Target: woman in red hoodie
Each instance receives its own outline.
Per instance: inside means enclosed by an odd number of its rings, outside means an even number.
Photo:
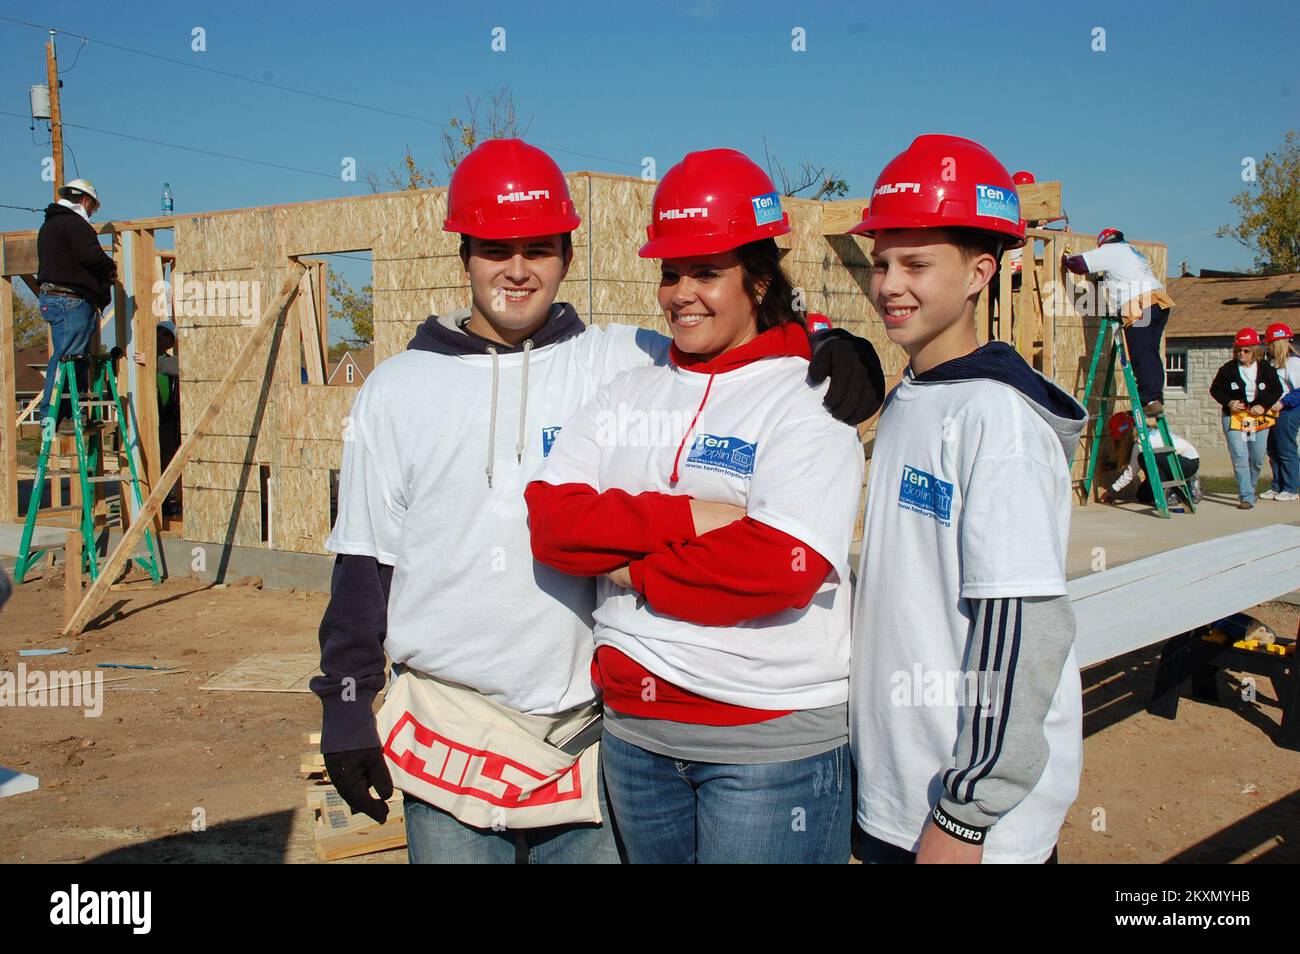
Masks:
[[[847,560],[862,482],[863,456],[857,433],[822,410],[822,387],[807,382],[809,343],[799,297],[781,268],[775,237],[791,231],[779,197],[764,171],[734,149],[692,153],[665,175],[654,195],[653,220],[640,256],[663,260],[658,299],[673,338],[672,366],[629,371],[604,388],[562,431],[527,494],[535,558],[564,572],[599,577],[593,678],[604,691],[605,719],[602,753],[611,805],[632,862],[847,862],[852,808],[846,715],[850,606]]]

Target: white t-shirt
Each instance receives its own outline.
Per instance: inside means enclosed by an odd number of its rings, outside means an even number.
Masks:
[[[764,709],[809,709],[841,704],[847,700],[850,612],[847,562],[863,475],[863,452],[855,429],[833,419],[821,404],[828,384],[812,387],[806,381],[808,362],[795,356],[762,359],[715,376],[706,402],[682,452],[676,485],[669,482],[678,448],[709,386],[709,374],[670,368],[632,370],[598,392],[596,399],[568,424],[536,479],[552,484],[585,483],[600,491],[616,488],[635,494],[650,491],[679,494],[745,507],[750,518],[796,537],[826,559],[834,569],[809,605],[730,626],[702,626],[658,614],[635,592],[599,578],[596,645],[611,645],[672,684],[717,701]]]
[[[1124,242],[1113,242],[1086,252],[1082,255],[1089,272],[1104,273],[1103,283],[1108,299],[1120,309],[1133,297],[1165,288],[1162,282],[1155,275],[1149,262],[1144,255],[1132,246]]]
[[[668,340],[637,328],[593,326],[574,338],[529,353],[524,459],[516,460],[524,354],[499,355],[494,480],[489,489],[485,470],[492,398],[492,358],[488,355],[452,356],[409,350],[382,362],[360,388],[345,430],[337,521],[325,547],[332,552],[367,555],[393,567],[385,647],[392,662],[472,688],[519,712],[549,714],[591,702],[593,581],[557,572],[533,561],[523,490],[564,425],[602,383],[631,368],[666,360]]]
[[[940,770],[957,749],[960,698],[914,703],[921,684],[962,672],[972,614],[969,599],[1065,595],[1065,565],[1072,492],[1061,444],[1052,429],[1013,388],[988,380],[919,385],[906,376],[890,397],[879,423],[872,461],[854,617],[850,715],[851,741],[858,767],[858,823],[873,836],[914,852],[941,790]],[[1082,760],[1080,675],[1072,648],[1043,726],[1050,757],[1035,788],[988,831],[983,857],[986,862],[1040,863],[1050,855],[1066,813],[1077,793]],[[902,705],[894,701],[902,683],[917,683]]]
[[[1247,366],[1239,363],[1237,369],[1244,383],[1245,389],[1245,403],[1249,405],[1254,401],[1257,387],[1258,360]]]
[[[1282,382],[1284,395],[1285,394],[1300,387],[1300,357],[1293,353],[1288,355],[1284,368],[1278,370]]]
[[[1118,476],[1111,486],[1112,491],[1119,492],[1129,485],[1140,471],[1142,451],[1140,443],[1135,440],[1127,466]],[[1199,453],[1193,445],[1179,435],[1171,433],[1175,452],[1180,457],[1192,460],[1199,460]],[[1152,448],[1161,448],[1165,446],[1162,436],[1157,428],[1150,428],[1148,434]]]

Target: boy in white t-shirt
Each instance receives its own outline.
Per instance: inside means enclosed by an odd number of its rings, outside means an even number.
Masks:
[[[462,235],[461,256],[470,283],[471,308],[422,323],[406,351],[379,364],[358,393],[345,430],[338,517],[326,547],[337,554],[330,601],[320,628],[322,674],[311,682],[323,705],[322,750],[331,780],[351,809],[384,820],[395,779],[406,794],[405,819],[411,861],[514,862],[518,849],[536,862],[614,862],[619,858],[596,772],[581,777],[583,806],[554,815],[587,821],[517,825],[536,805],[560,806],[580,789],[566,771],[535,792],[529,789],[542,761],[520,762],[517,750],[473,742],[445,712],[410,703],[409,721],[380,733],[371,705],[385,683],[385,655],[423,690],[435,684],[479,715],[472,726],[551,728],[544,750],[525,738],[519,750],[545,759],[591,752],[579,744],[590,732],[568,738],[570,716],[580,717],[596,702],[590,674],[595,585],[533,561],[523,491],[568,420],[603,385],[624,371],[666,361],[669,340],[646,329],[585,327],[571,304],[554,301],[573,257],[571,233],[580,223],[562,171],[543,151],[518,140],[489,140],[460,162],[450,184],[445,229]],[[831,371],[826,405],[834,415],[856,422],[875,412],[884,381],[870,346],[841,332],[815,354],[812,377]]]
[[[1032,369],[1004,342],[978,346],[974,318],[977,299],[996,271],[1001,251],[1025,240],[1017,193],[1006,170],[983,146],[956,136],[921,136],[882,171],[857,233],[873,235],[871,295],[889,338],[909,354],[908,372],[885,401],[871,462],[853,631],[850,724],[858,782],[857,818],[865,861],[1040,862],[1054,859],[1059,828],[1077,792],[1081,763],[1081,691],[1064,567],[1072,498],[1068,461],[1087,416],[1079,403]]]

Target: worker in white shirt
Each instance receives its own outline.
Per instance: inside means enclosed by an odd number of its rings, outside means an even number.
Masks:
[[[1291,347],[1292,329],[1281,322],[1270,325],[1266,330],[1264,340],[1269,362],[1277,372],[1283,388],[1283,396],[1269,409],[1278,416],[1276,424],[1268,430],[1267,451],[1272,475],[1271,488],[1260,494],[1261,498],[1289,502],[1300,498],[1300,450],[1297,445],[1297,438],[1300,433],[1300,357],[1295,354]]]
[[[1140,403],[1148,417],[1163,414],[1164,365],[1160,354],[1160,342],[1174,302],[1142,253],[1125,241],[1123,232],[1108,227],[1098,234],[1096,249],[1079,255],[1064,256],[1065,268],[1076,274],[1100,273],[1104,275],[1103,285],[1109,305],[1123,319],[1129,357],[1138,388]]]
[[[1116,451],[1116,462],[1128,462],[1108,490],[1102,494],[1102,503],[1116,503],[1136,477],[1142,477],[1136,491],[1136,501],[1145,504],[1154,504],[1154,494],[1140,445],[1133,416],[1128,412],[1120,412],[1111,416],[1106,426]],[[1172,441],[1184,476],[1190,483],[1193,503],[1201,500],[1201,487],[1199,475],[1199,452],[1187,440],[1171,432]],[[1156,455],[1160,481],[1173,480],[1173,473],[1167,455]],[[1165,444],[1157,428],[1153,428],[1148,432],[1152,448],[1163,448]],[[1170,488],[1174,494],[1183,497],[1181,488]]]

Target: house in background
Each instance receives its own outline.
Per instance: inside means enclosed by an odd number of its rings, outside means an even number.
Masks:
[[[372,345],[356,351],[346,351],[338,361],[330,366],[326,381],[326,385],[360,387],[368,375],[374,370],[374,350]]]
[[[15,405],[20,413],[37,396],[43,392],[45,376],[49,355],[46,345],[42,344],[38,346],[15,350]]]
[[[1235,332],[1244,327],[1254,327],[1262,336],[1267,326],[1281,321],[1300,335],[1300,273],[1265,276],[1242,276],[1205,271],[1199,276],[1185,276],[1168,280],[1168,290],[1175,302],[1164,336],[1166,379],[1164,402],[1172,429],[1192,443],[1201,455],[1201,474],[1227,476],[1233,472],[1221,426],[1221,409],[1208,393],[1216,371],[1232,357],[1230,349]]]

